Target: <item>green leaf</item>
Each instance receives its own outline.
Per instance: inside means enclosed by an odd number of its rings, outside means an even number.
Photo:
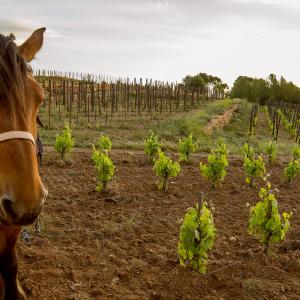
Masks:
[[[180,170],[180,166],[178,162],[174,162],[159,149],[158,154],[158,159],[156,160],[153,168],[155,175],[159,177],[159,179],[157,182],[158,189],[162,189],[165,181],[166,181],[170,178],[175,177],[179,174]]]
[[[287,213],[283,213],[282,219],[278,211],[278,206],[277,201],[274,195],[271,190],[271,185],[268,181],[265,188],[260,188],[259,197],[262,199],[255,206],[250,208],[250,214],[248,228],[249,233],[260,238],[261,243],[268,246],[270,242],[277,243],[283,240],[289,228],[290,228],[289,219],[291,215]]]
[[[160,149],[160,144],[157,136],[152,132],[150,136],[146,139],[144,144],[145,146],[144,150],[145,154],[149,157],[150,161],[153,162],[158,154]]]
[[[189,155],[194,152],[195,152],[197,148],[197,144],[195,143],[193,143],[193,139],[192,134],[188,134],[190,135],[186,138],[181,140],[180,138],[179,143],[179,151],[180,155],[179,162],[188,162],[189,160]]]
[[[112,161],[106,152],[101,152],[94,147],[96,146],[93,146],[93,151],[92,160],[94,163],[95,168],[97,172],[97,176],[98,182],[96,189],[96,191],[100,192],[103,190],[104,184],[108,183],[113,177],[115,168],[114,169],[114,165]]]
[[[204,202],[199,215],[198,210],[198,206],[191,208],[189,208],[185,216],[182,224],[180,228],[180,240],[178,244],[178,252],[180,264],[193,269],[201,273],[205,273],[208,261],[208,257],[207,252],[212,249],[216,232],[211,211],[207,208]]]
[[[212,150],[211,154],[209,155],[208,156],[208,160],[207,164],[200,162],[199,168],[202,175],[202,176],[211,181],[213,189],[218,183],[219,183],[223,181],[226,175],[226,168],[228,165],[228,159],[227,157],[228,153],[226,145],[224,143],[220,143],[218,148]]]
[[[65,159],[65,155],[71,151],[74,145],[74,140],[72,137],[72,132],[70,128],[68,123],[66,121],[62,134],[56,136],[56,140],[54,146],[55,150],[60,154],[63,160]]]

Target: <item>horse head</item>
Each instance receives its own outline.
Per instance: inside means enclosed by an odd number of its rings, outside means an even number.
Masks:
[[[47,191],[44,187],[39,176],[35,145],[34,141],[37,136],[37,116],[39,107],[45,96],[42,88],[34,78],[31,69],[28,64],[42,47],[45,28],[40,28],[32,33],[32,34],[22,45],[17,46],[12,35],[6,37],[0,34],[0,223],[8,225],[15,225],[19,226],[33,223],[38,216],[45,202]]]

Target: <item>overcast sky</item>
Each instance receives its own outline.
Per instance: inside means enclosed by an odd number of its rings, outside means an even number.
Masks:
[[[300,0],[292,0],[168,0],[46,0],[0,0],[0,33],[5,34],[13,32],[21,43],[35,29],[43,26],[47,27],[44,46],[33,63],[32,67],[69,71],[88,72],[115,76],[151,78],[168,81],[180,81],[186,75],[204,72],[221,77],[226,82],[230,84],[240,75],[266,78],[270,73],[274,73],[300,85],[300,38]]]

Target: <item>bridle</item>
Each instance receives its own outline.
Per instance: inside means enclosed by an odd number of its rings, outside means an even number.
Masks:
[[[10,131],[6,132],[0,133],[0,143],[3,142],[10,140],[16,139],[20,139],[29,140],[32,142],[34,147],[36,147],[36,143],[34,138],[32,134],[28,132],[24,131]]]
[[[36,148],[36,141],[31,133],[24,131],[10,131],[6,132],[0,133],[0,143],[3,142],[10,140],[16,139],[20,139],[27,140],[31,141],[34,147]],[[37,124],[41,126],[43,129],[44,125],[38,115],[36,118],[36,120]]]

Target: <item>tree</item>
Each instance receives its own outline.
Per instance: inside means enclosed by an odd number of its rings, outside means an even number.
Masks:
[[[279,81],[275,74],[270,74],[266,80],[261,78],[253,78],[245,76],[240,76],[235,80],[232,90],[231,88],[230,96],[233,98],[243,98],[253,102],[257,102],[263,105],[269,100],[274,101],[280,101],[298,103],[300,102],[300,89],[295,84],[291,82],[287,82],[285,78],[281,76]]]
[[[270,90],[267,83],[268,82],[263,79],[259,79],[255,78],[251,83],[250,88],[251,92],[249,97],[251,98],[249,100],[253,102],[257,102],[261,104],[261,105],[265,105],[266,101],[270,98]]]
[[[224,99],[225,94],[225,90],[228,89],[228,85],[226,83],[222,83],[222,79],[218,77],[201,72],[194,76],[188,75],[184,77],[182,81],[184,85],[190,89],[192,93],[192,99],[194,100],[195,93],[197,93],[197,97],[198,99],[200,95],[206,97],[206,99],[208,99],[210,95],[210,90],[212,90],[212,96],[218,98],[223,97]]]
[[[251,83],[253,80],[254,79],[246,76],[239,76],[235,81],[232,89],[230,94],[232,98],[240,98],[249,99],[251,96]]]

